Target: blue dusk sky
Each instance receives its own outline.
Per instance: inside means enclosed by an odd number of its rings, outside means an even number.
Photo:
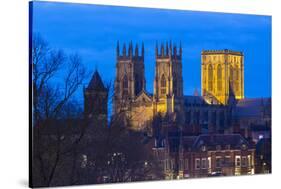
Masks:
[[[250,98],[257,97],[271,97],[271,17],[255,15],[218,13],[191,11],[159,9],[137,8],[66,3],[42,2],[34,2],[33,7],[33,32],[38,33],[49,43],[50,47],[62,49],[67,53],[77,53],[81,55],[84,65],[91,71],[98,69],[104,81],[114,81],[115,74],[116,54],[116,44],[119,39],[121,50],[124,42],[128,44],[132,40],[134,44],[144,42],[145,48],[145,68],[146,84],[148,92],[153,92],[153,84],[155,61],[155,44],[172,40],[179,45],[181,40],[183,48],[183,68],[184,90],[184,95],[192,95],[195,89],[200,91],[201,85],[201,50],[215,50],[228,49],[238,51],[242,51],[244,54],[245,96]],[[82,88],[77,93],[78,97],[82,97]],[[89,83],[90,76],[85,84]]]

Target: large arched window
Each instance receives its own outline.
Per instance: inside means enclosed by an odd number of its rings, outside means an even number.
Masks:
[[[234,79],[234,73],[233,66],[230,66],[230,71],[229,69],[230,73],[230,81],[232,82]]]
[[[237,64],[235,71],[236,72],[235,75],[236,76],[235,81],[235,90],[238,91],[239,90],[239,86],[240,74],[239,67]]]
[[[234,92],[236,86],[235,84],[236,74],[236,70],[235,69],[231,64],[230,69],[230,82],[231,88],[233,91]]]
[[[126,74],[123,79],[123,85],[122,83],[123,87],[123,95],[128,95],[128,80]]]
[[[167,94],[166,93],[166,80],[164,75],[162,75],[161,78],[160,86],[161,90],[161,95]]]
[[[211,91],[213,90],[213,70],[212,65],[209,65],[208,68],[208,90]]]
[[[177,80],[174,76],[173,83],[173,91],[174,95],[177,95],[178,91],[177,88],[178,90]]]
[[[222,69],[220,63],[217,68],[217,90],[220,92],[222,89]]]
[[[135,87],[134,85],[135,89],[135,95],[137,95],[141,92],[142,88],[142,84],[141,77],[139,75],[135,75]]]

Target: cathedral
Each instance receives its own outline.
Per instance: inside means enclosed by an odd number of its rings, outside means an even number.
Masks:
[[[259,141],[271,140],[271,98],[244,98],[244,56],[242,52],[227,50],[202,50],[201,55],[201,95],[197,92],[192,95],[183,94],[183,76],[182,47],[169,43],[160,45],[156,44],[155,53],[154,89],[152,94],[146,90],[144,44],[139,47],[137,43],[134,47],[131,41],[127,46],[124,44],[121,51],[118,41],[116,49],[116,74],[114,83],[113,104],[113,117],[119,115],[129,121],[130,130],[148,133],[152,130],[154,118],[161,117],[159,133],[154,130],[153,135],[149,135],[154,142],[152,149],[156,158],[161,164],[166,179],[178,178],[201,177],[216,175],[230,175],[253,174],[258,170],[262,170],[261,166],[256,168],[256,161],[270,162],[270,158],[263,160],[256,158],[264,155],[256,156],[255,146]],[[108,100],[108,88],[103,83],[99,74],[96,70],[89,84],[84,90],[84,113],[86,118],[98,125],[108,126],[108,112],[107,108]],[[184,84],[188,86],[188,81]],[[270,173],[271,168],[267,169]]]
[[[157,115],[168,115],[176,119],[178,125],[192,130],[197,130],[197,133],[231,133],[235,131],[236,127],[243,127],[247,128],[252,124],[265,123],[270,125],[271,102],[271,98],[244,98],[244,56],[242,52],[227,50],[203,50],[201,53],[201,96],[198,92],[193,95],[189,95],[183,94],[184,88],[182,71],[183,67],[182,56],[182,49],[181,42],[178,46],[170,42],[163,43],[155,46],[155,57],[154,86],[153,93],[148,92],[146,89],[144,44],[134,46],[132,42],[123,45],[122,50],[117,41],[116,54],[116,72],[114,84],[113,103],[113,115],[124,115],[130,122],[131,129],[138,131],[142,131],[150,127],[153,119]],[[96,70],[89,84],[84,90],[84,112],[86,117],[98,119],[98,122],[107,125],[108,113],[106,104],[108,103],[108,90],[104,85],[98,72]],[[188,85],[187,80],[185,85]]]
[[[213,123],[208,120],[207,128],[214,127],[213,130],[218,130],[229,123],[229,109],[227,105],[232,104],[234,100],[239,100],[244,98],[244,78],[243,57],[243,53],[227,50],[215,50],[202,51],[202,62],[201,66],[202,74],[202,96],[197,95],[193,96],[183,95],[182,56],[182,50],[181,43],[178,47],[171,42],[160,45],[156,44],[155,51],[155,67],[154,86],[153,95],[146,91],[145,67],[144,58],[144,43],[139,51],[138,43],[134,48],[131,41],[128,46],[124,43],[121,54],[118,41],[116,49],[116,77],[114,85],[114,114],[124,113],[130,119],[133,129],[138,130],[142,130],[149,125],[154,116],[158,114],[165,115],[175,115],[181,118],[180,122],[184,125],[191,124],[199,124],[206,119],[213,119]],[[195,106],[197,103],[205,105],[199,110]],[[205,109],[208,111],[199,111]],[[198,120],[195,120],[197,115]]]

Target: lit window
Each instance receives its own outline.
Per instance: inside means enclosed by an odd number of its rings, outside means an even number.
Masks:
[[[240,167],[241,165],[241,157],[237,155],[236,157],[235,155],[235,165],[236,167]]]
[[[211,91],[213,90],[213,70],[212,65],[209,65],[208,68],[208,90]]]
[[[211,157],[208,157],[208,169],[211,169]]]
[[[232,69],[234,69],[232,65],[230,67],[230,71],[229,69],[230,73],[230,81],[232,82],[234,79],[234,70]]]
[[[83,154],[82,157],[81,168],[85,168],[87,166],[87,162],[88,160],[87,155]]]
[[[200,169],[200,160],[201,159],[197,158],[195,160],[195,169],[198,169],[196,170]]]
[[[248,167],[252,166],[251,165],[251,155],[248,155]]]
[[[217,90],[220,91],[222,90],[222,69],[220,63],[217,68]]]

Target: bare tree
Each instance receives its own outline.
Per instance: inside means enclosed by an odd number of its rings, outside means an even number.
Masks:
[[[55,174],[59,172],[58,168],[62,162],[63,155],[76,148],[78,141],[80,141],[84,130],[82,129],[74,135],[69,135],[69,139],[66,139],[65,125],[71,125],[73,128],[74,120],[69,124],[61,124],[61,120],[69,119],[70,112],[74,116],[76,110],[78,110],[66,108],[73,104],[73,96],[86,77],[86,71],[83,65],[80,57],[76,54],[68,56],[61,50],[55,50],[50,48],[47,43],[39,34],[34,34],[32,41],[32,68],[33,122],[33,176],[32,180],[34,186],[51,186],[54,179]]]

